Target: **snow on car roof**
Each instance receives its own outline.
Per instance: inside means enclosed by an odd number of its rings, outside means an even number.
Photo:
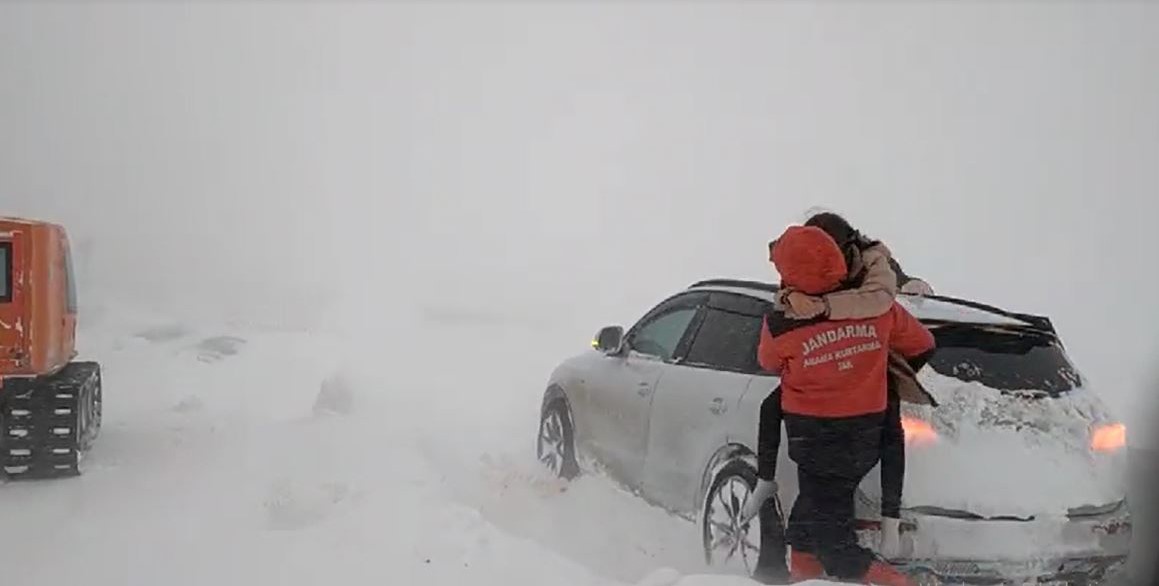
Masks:
[[[922,320],[932,320],[993,325],[1007,325],[1030,326],[1028,322],[988,311],[935,298],[926,298],[910,295],[898,295],[897,300],[902,305],[916,317]]]
[[[898,302],[920,320],[946,321],[990,325],[1030,326],[1028,322],[997,313],[943,299],[901,294],[897,296]],[[736,293],[772,302],[775,296],[773,291],[760,288],[755,284],[748,286],[741,282],[731,283],[726,281],[719,284],[704,282],[692,286],[689,290],[706,290]]]

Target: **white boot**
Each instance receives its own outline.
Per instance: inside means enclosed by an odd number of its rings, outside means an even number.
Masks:
[[[882,517],[881,524],[880,538],[878,552],[882,557],[888,560],[897,559],[901,555],[900,532],[900,519],[887,517]]]
[[[747,523],[758,514],[761,507],[776,491],[776,481],[758,480],[757,485],[744,504],[741,510],[740,521],[742,525]]]

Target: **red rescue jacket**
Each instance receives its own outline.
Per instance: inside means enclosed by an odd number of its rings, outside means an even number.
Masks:
[[[908,359],[917,357],[933,349],[936,342],[929,330],[895,301],[889,311],[877,317],[853,320],[828,321],[823,318],[808,320],[790,320],[781,312],[770,313],[766,318],[759,347],[759,363],[765,370],[780,374],[784,412],[793,414],[826,418],[858,416],[885,411],[887,396],[887,354],[892,349]]]

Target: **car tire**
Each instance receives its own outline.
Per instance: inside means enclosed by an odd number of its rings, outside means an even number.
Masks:
[[[745,526],[740,526],[739,517],[741,510],[757,485],[757,474],[754,466],[738,455],[725,462],[714,475],[702,503],[699,526],[706,565],[713,569],[733,572],[743,571],[746,576],[753,577],[760,552],[760,515]]]
[[[573,421],[566,401],[559,399],[550,403],[543,409],[539,425],[536,444],[536,453],[538,461],[556,477],[568,480],[576,478],[580,472],[576,456]]]

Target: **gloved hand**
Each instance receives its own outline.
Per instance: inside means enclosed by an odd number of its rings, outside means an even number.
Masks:
[[[776,491],[776,485],[775,481],[769,481],[761,479],[742,507],[740,518],[741,525],[748,524],[759,512],[761,507]]]
[[[900,534],[900,519],[888,517],[882,517],[878,553],[887,560],[896,559],[901,555]]]

